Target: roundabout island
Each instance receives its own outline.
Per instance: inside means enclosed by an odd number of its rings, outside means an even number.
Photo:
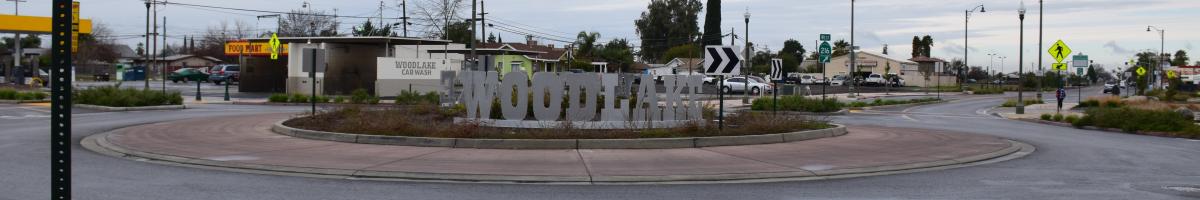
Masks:
[[[589,148],[581,146],[499,149],[456,144],[464,139],[449,139],[454,145],[443,146],[412,143],[371,144],[308,136],[295,137],[298,132],[321,133],[282,126],[280,122],[293,118],[297,114],[258,114],[230,117],[189,119],[128,127],[88,137],[82,141],[84,147],[106,155],[173,165],[251,173],[345,179],[520,183],[591,184],[765,182],[825,179],[906,173],[968,166],[1017,158],[1032,151],[1034,147],[1020,142],[989,136],[934,130],[869,126],[840,126],[812,131],[816,136],[803,140],[689,147],[648,149],[635,147],[638,139],[618,139],[634,146],[613,146],[609,148]],[[534,139],[506,141],[502,139],[480,139],[471,144],[527,144]],[[324,132],[363,138],[367,135]],[[685,140],[700,141],[705,138],[686,138]],[[712,138],[740,141],[735,138]],[[783,137],[781,133],[767,137]],[[660,139],[644,139],[652,143]]]

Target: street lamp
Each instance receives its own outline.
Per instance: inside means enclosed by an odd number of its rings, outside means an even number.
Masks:
[[[746,58],[744,59],[745,65],[743,65],[743,68],[749,67],[752,63],[750,57],[751,59],[751,53],[749,39],[749,25],[751,14],[747,8],[744,15],[745,19],[746,33],[744,43],[745,41],[745,54]],[[744,104],[749,104],[749,97],[750,93],[749,89],[748,84],[751,80],[748,75],[746,75],[745,80],[747,84],[743,84],[744,86],[744,90],[745,95],[744,95],[742,100]],[[748,74],[749,70],[742,70],[743,74]]]
[[[1004,56],[999,56],[1001,63],[1002,64],[994,69],[994,73],[999,74],[1001,79],[994,81],[995,87],[1000,88],[1002,88],[1001,82],[1002,83],[1006,77],[1004,77],[1003,72],[1004,60],[1008,57]]]
[[[849,54],[850,58],[850,65],[847,69],[850,75],[849,79],[851,83],[848,90],[848,98],[855,98],[856,96],[854,93],[854,86],[857,84],[855,80],[856,80],[855,68],[857,68],[856,57],[856,50],[857,50],[855,42],[855,0],[851,0],[851,28],[850,39],[851,37],[850,46],[850,50]]]
[[[964,70],[965,68],[969,68],[969,24],[969,20],[971,13],[978,9],[980,13],[984,13],[987,11],[982,3],[974,8],[964,11],[964,59],[964,67],[959,69],[960,79],[960,89],[962,86],[961,82],[965,80],[961,77],[965,77]]]
[[[1154,76],[1147,76],[1149,77],[1154,77],[1162,74],[1162,68],[1165,58],[1164,59],[1165,51],[1165,30],[1158,27],[1152,26],[1148,26],[1146,30],[1147,32],[1151,32],[1153,30],[1157,30],[1160,35],[1160,51],[1158,57],[1157,66],[1154,66],[1152,69],[1157,72]],[[1159,88],[1163,87],[1162,86],[1162,81],[1159,81]],[[1149,79],[1153,84],[1153,78]]]
[[[1020,23],[1019,52],[1018,61],[1019,65],[1018,74],[1018,94],[1016,110],[1016,114],[1024,114],[1024,108],[1025,108],[1023,96],[1023,83],[1024,78],[1023,69],[1023,54],[1024,50],[1023,45],[1024,45],[1023,38],[1024,34],[1023,33],[1023,24],[1025,16],[1026,10],[1025,3],[1021,1],[1020,9],[1018,11]]]
[[[994,66],[995,56],[999,55],[993,51],[995,50],[991,50],[991,53],[988,53],[989,59],[989,64],[985,70],[984,70],[986,77],[985,75],[986,80],[982,80],[985,81],[982,86],[990,86],[991,79],[992,75],[991,73]]]

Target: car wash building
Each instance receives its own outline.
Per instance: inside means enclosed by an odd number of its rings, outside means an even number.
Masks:
[[[395,96],[405,89],[420,92],[439,91],[441,71],[457,71],[463,69],[464,54],[458,53],[466,47],[462,44],[454,44],[444,40],[391,37],[279,37],[278,59],[270,59],[271,51],[268,38],[261,38],[226,42],[225,54],[229,56],[240,57],[239,62],[242,66],[239,92],[259,92],[301,94],[310,94],[314,81],[318,95],[347,95],[358,89],[363,89],[376,96]],[[326,69],[317,71],[315,81],[309,74],[304,68],[305,57],[301,56],[306,49],[324,49],[323,62]]]

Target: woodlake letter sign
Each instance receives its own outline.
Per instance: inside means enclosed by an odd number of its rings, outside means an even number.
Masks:
[[[617,74],[537,72],[530,78],[525,72],[517,71],[507,73],[501,78],[497,72],[463,71],[456,78],[463,88],[458,102],[466,105],[467,117],[455,119],[459,122],[475,121],[489,126],[523,128],[545,128],[569,126],[574,128],[591,129],[664,128],[681,126],[691,122],[702,123],[704,106],[699,100],[703,85],[703,75],[662,75],[662,83],[656,83],[651,75],[641,75],[642,84],[633,87],[633,76],[622,77]],[[500,109],[500,119],[491,118],[494,109]],[[658,85],[665,87],[665,92],[658,91]]]

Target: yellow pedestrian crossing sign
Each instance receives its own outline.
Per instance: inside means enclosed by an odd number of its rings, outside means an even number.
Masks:
[[[1176,77],[1176,72],[1174,71],[1167,71],[1167,77],[1171,79],[1177,78]]]
[[[1056,71],[1064,71],[1068,70],[1068,65],[1065,63],[1053,63],[1052,65],[1052,69]]]
[[[1058,40],[1055,44],[1052,45],[1048,51],[1051,56],[1058,62],[1056,63],[1060,63],[1068,56],[1069,56],[1072,51],[1071,50],[1062,40]]]
[[[273,33],[268,43],[270,51],[270,59],[273,60],[277,60],[278,58],[279,53],[281,44],[277,36],[277,34]]]
[[[1139,76],[1144,76],[1147,72],[1147,70],[1143,67],[1138,67],[1138,70],[1137,68],[1136,72],[1138,75]]]

